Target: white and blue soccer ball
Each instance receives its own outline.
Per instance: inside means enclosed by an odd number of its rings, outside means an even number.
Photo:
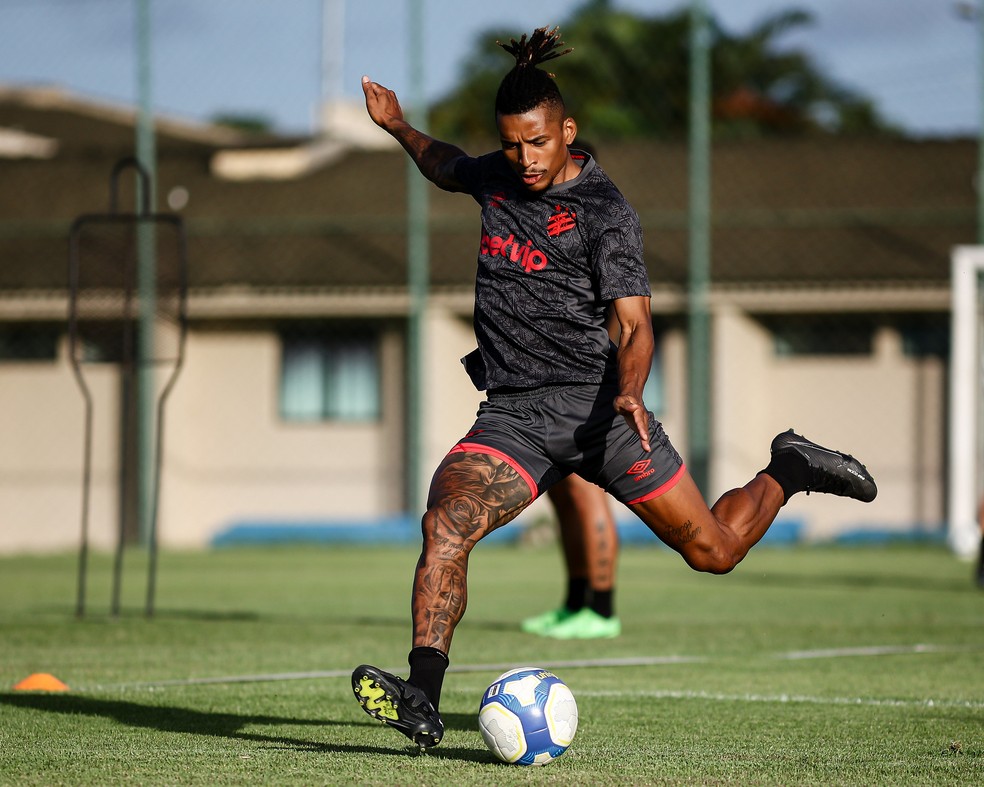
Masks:
[[[506,672],[498,677],[486,690],[480,705],[479,726],[484,741],[497,758],[507,763],[521,765],[543,765],[559,757],[572,743],[578,725],[578,714],[576,702],[570,689],[562,680],[548,670],[532,667],[524,667]]]

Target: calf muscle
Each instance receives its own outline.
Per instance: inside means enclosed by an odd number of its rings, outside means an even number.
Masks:
[[[500,459],[486,454],[462,453],[449,455],[435,473],[428,500],[428,509],[422,521],[423,547],[415,572],[412,608],[414,647],[428,646],[448,653],[454,629],[464,613],[467,602],[467,564],[470,551],[481,538],[510,521],[532,501],[531,492],[526,483],[513,468]]]
[[[678,552],[693,569],[713,573],[728,573],[741,561],[751,547],[761,539],[778,512],[783,502],[782,490],[776,482],[768,476],[760,474],[742,488],[728,491],[709,509],[689,474],[685,474],[678,484],[663,496],[630,507],[663,542]]]

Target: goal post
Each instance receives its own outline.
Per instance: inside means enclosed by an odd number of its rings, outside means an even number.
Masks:
[[[978,508],[982,499],[982,407],[984,403],[984,342],[982,338],[982,298],[981,275],[984,270],[984,246],[959,246],[953,250],[951,262],[951,351],[949,421],[949,473],[947,499],[948,530],[947,541],[953,552],[965,557],[974,555],[981,542],[978,520]]]

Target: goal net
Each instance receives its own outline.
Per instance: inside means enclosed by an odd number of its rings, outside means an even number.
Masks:
[[[984,289],[981,282],[984,269],[984,246],[960,246],[953,251],[951,286],[952,318],[949,420],[949,474],[947,495],[948,543],[953,551],[963,556],[974,555],[980,543],[978,511],[984,497],[984,374]]]

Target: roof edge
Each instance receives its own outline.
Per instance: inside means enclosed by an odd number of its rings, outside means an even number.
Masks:
[[[0,84],[0,103],[18,104],[37,110],[57,110],[68,111],[83,116],[124,125],[136,126],[138,111],[132,106],[74,93],[60,86],[52,84],[24,85]],[[216,146],[242,145],[248,138],[240,132],[226,127],[178,118],[154,111],[154,125],[157,130],[174,138]]]

